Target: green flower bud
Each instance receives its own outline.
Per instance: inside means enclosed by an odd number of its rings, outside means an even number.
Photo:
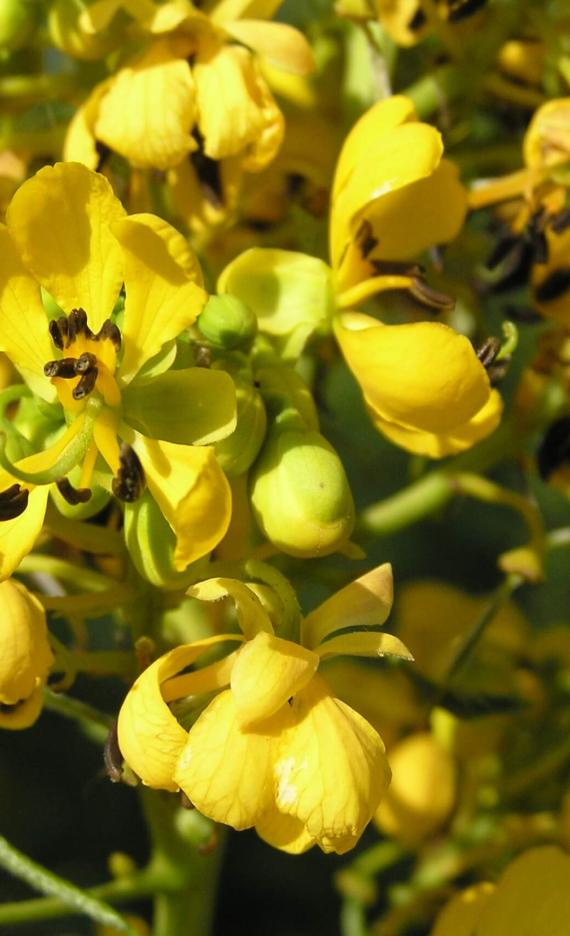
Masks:
[[[196,576],[198,565],[206,567],[208,562],[207,556],[192,564],[181,573],[176,570],[173,563],[173,557],[176,541],[175,535],[152,496],[147,491],[134,503],[125,505],[124,526],[126,544],[131,558],[139,574],[153,585],[168,590],[185,589]]]
[[[293,556],[308,557],[324,556],[343,548],[347,543],[354,525],[354,504],[342,463],[334,449],[318,432],[310,430],[273,428],[254,470],[251,496],[255,517],[266,538],[284,552]]]
[[[319,426],[317,412],[311,392],[307,385],[299,375],[290,367],[271,366],[259,369],[256,373],[257,382],[269,414],[276,416],[284,410],[292,409],[296,411],[307,428],[318,430]]]
[[[80,28],[79,18],[86,5],[76,0],[55,0],[50,9],[48,19],[48,27],[51,39],[56,46],[71,57],[87,61],[93,61],[103,58],[116,48],[121,40],[122,28],[115,26],[115,17],[106,33],[87,33]]]
[[[216,443],[215,449],[217,459],[225,473],[229,476],[237,476],[246,472],[257,458],[265,437],[267,423],[265,407],[259,392],[250,384],[239,382],[236,386],[237,414],[237,427],[231,435]]]
[[[0,50],[16,51],[27,44],[33,33],[37,22],[38,5],[37,0],[2,0],[0,7]]]
[[[243,301],[235,296],[227,294],[211,296],[199,318],[198,325],[203,336],[215,347],[230,350],[249,347],[257,332],[257,320],[255,315]]]

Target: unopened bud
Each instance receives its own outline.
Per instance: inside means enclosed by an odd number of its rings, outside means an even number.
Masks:
[[[226,475],[233,477],[243,474],[249,469],[257,457],[265,437],[267,421],[264,403],[258,391],[250,384],[241,383],[236,385],[237,416],[237,427],[231,435],[217,443],[215,447],[216,457]]]
[[[273,428],[254,470],[252,489],[252,504],[257,522],[268,540],[284,552],[299,557],[324,556],[343,548],[347,543],[354,525],[354,503],[341,460],[330,444],[316,431]]]
[[[227,350],[246,348],[251,344],[257,332],[257,320],[255,315],[252,311],[241,299],[229,294],[211,296],[199,318],[198,325],[202,334],[213,346]]]
[[[43,701],[43,689],[53,658],[48,639],[45,611],[38,600],[20,583],[10,579],[0,583],[0,728],[21,729],[31,726],[39,716]]]

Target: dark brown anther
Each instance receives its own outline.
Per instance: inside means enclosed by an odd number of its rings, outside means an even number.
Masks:
[[[509,233],[500,237],[494,247],[485,264],[488,270],[492,270],[505,260],[512,250],[518,246],[519,242],[519,237]]]
[[[74,388],[72,392],[72,398],[78,401],[83,399],[91,393],[95,386],[98,374],[98,369],[93,365],[88,371],[84,373],[78,383]]]
[[[109,319],[107,319],[103,324],[98,334],[95,336],[97,340],[109,339],[113,344],[117,352],[121,349],[121,334],[119,329],[116,324]]]
[[[455,299],[448,295],[438,291],[429,286],[421,277],[415,277],[409,289],[410,294],[422,305],[437,313],[445,311],[451,311],[455,306]]]
[[[66,379],[70,379],[76,376],[75,366],[78,359],[70,357],[71,358],[64,358],[47,362],[44,366],[44,372],[45,376],[50,378],[55,377]]]
[[[180,790],[179,795],[180,800],[180,804],[183,808],[188,810],[192,810],[196,808],[195,806],[183,790]]]
[[[570,288],[570,267],[561,267],[549,274],[535,290],[535,297],[538,302],[545,302],[554,300],[562,297]]]
[[[138,457],[132,448],[122,441],[120,449],[120,465],[118,473],[112,482],[112,491],[117,498],[127,503],[132,503],[140,497],[145,487],[145,480],[143,468]]]
[[[195,366],[205,368],[211,367],[212,361],[212,352],[210,347],[206,345],[198,344],[194,346],[194,356]]]
[[[409,21],[407,27],[410,31],[415,32],[421,29],[427,22],[427,18],[425,13],[421,6],[418,6],[417,10]]]
[[[451,22],[457,22],[476,13],[486,5],[487,0],[447,0],[448,4],[448,20]]]
[[[557,234],[560,234],[570,226],[570,208],[566,208],[550,220],[550,227],[552,231]]]
[[[365,220],[361,224],[357,231],[355,239],[356,245],[365,260],[378,244],[378,240],[373,234],[371,223]]]
[[[84,309],[80,308],[72,310],[68,317],[68,345],[79,335],[82,335],[89,338],[93,338],[93,334],[89,328],[87,322],[87,315]]]
[[[543,479],[547,480],[557,468],[570,465],[570,417],[563,417],[552,424],[548,429],[540,445],[537,455],[537,461],[540,474]]]
[[[498,338],[488,337],[476,353],[478,358],[484,367],[487,368],[494,363],[501,349],[501,343]]]
[[[116,721],[108,734],[104,744],[103,755],[106,773],[110,780],[115,783],[121,781],[123,772],[123,757],[120,750],[118,742],[117,723]]]
[[[62,351],[64,347],[64,342],[65,336],[62,332],[60,326],[60,320],[54,320],[49,321],[49,332],[55,346],[58,350]]]
[[[83,352],[75,363],[75,374],[80,375],[89,373],[94,368],[96,368],[97,360],[96,356],[89,352]]]
[[[0,493],[0,521],[6,521],[14,519],[21,515],[25,510],[27,506],[29,497],[29,490],[21,487],[20,483],[15,483]]]
[[[70,505],[75,506],[81,503],[87,503],[93,494],[89,488],[74,488],[67,478],[62,478],[56,482],[59,492]]]

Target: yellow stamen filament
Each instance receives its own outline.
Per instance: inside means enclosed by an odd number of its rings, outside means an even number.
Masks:
[[[98,451],[96,444],[93,442],[89,447],[83,462],[80,477],[79,488],[90,488],[92,479],[93,472],[97,457]]]

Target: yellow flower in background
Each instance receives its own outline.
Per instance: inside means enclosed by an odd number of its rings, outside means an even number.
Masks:
[[[430,246],[447,243],[457,236],[463,224],[467,205],[467,194],[459,180],[457,168],[443,157],[443,145],[440,133],[434,128],[418,120],[413,103],[405,96],[398,95],[378,102],[359,119],[345,139],[335,172],[331,200],[330,235],[330,255],[338,294],[376,274],[378,263],[411,261]]]
[[[392,579],[390,566],[381,566],[344,588],[302,621],[301,644],[276,636],[272,622],[254,587],[229,579],[211,579],[191,588],[187,593],[205,602],[233,598],[242,634],[223,634],[172,650],[150,666],[131,688],[118,717],[119,745],[127,763],[148,786],[174,791],[180,788],[204,815],[238,829],[253,827],[264,840],[285,851],[298,854],[316,844],[325,851],[346,852],[356,844],[388,785],[390,773],[381,738],[363,717],[333,695],[324,679],[317,671],[322,659],[339,654],[378,657],[389,653],[409,660],[407,649],[392,637],[366,628],[383,624],[392,603]],[[209,692],[218,692],[187,733],[177,720],[167,703]],[[217,662],[188,674],[178,675],[209,647],[224,641],[238,642],[239,648]]]
[[[154,215],[127,216],[107,181],[79,164],[61,164],[43,170],[19,188],[7,212],[7,227],[1,227],[0,290],[0,345],[35,395],[52,405],[43,423],[44,450],[29,455],[14,426],[7,439],[23,449],[10,465],[4,451],[0,487],[0,570],[6,577],[31,548],[42,526],[50,484],[55,482],[62,496],[73,505],[90,500],[92,483],[108,488],[127,505],[137,500],[146,486],[175,534],[174,566],[180,570],[207,552],[224,536],[230,517],[230,488],[215,458],[213,443],[235,429],[235,391],[232,379],[220,370],[197,368],[168,370],[177,354],[175,339],[197,318],[206,300],[199,267],[181,234]],[[40,286],[51,296],[61,314],[49,321],[40,296]],[[124,283],[126,296],[119,326],[112,313]]]
[[[125,157],[132,167],[168,170],[167,180],[176,209],[195,225],[213,224],[222,219],[235,204],[242,173],[262,171],[275,156],[283,140],[284,120],[259,66],[261,58],[290,71],[304,73],[312,69],[312,57],[307,42],[298,31],[283,23],[266,22],[278,4],[229,3],[222,0],[203,14],[190,3],[125,4],[129,9],[139,7],[139,24],[148,34],[144,49],[124,62],[117,72],[96,87],[71,122],[64,151],[66,160],[78,160],[95,169],[99,163],[98,143]],[[86,9],[82,18],[85,27],[96,31],[107,25],[110,13],[122,4],[103,0]]]
[[[452,898],[436,920],[430,936],[506,936],[511,933],[521,936],[567,936],[570,916],[570,857],[556,846],[543,846],[528,850],[510,863],[496,884],[486,883],[474,885]]]
[[[488,375],[469,341],[444,324],[427,322],[388,326],[363,313],[349,312],[338,316],[334,326],[335,334],[346,361],[362,389],[367,407],[376,427],[392,441],[412,452],[435,458],[463,451],[493,431],[499,423],[502,411],[502,401],[497,391],[491,388]]]
[[[0,583],[0,728],[21,729],[31,726],[38,719],[43,703],[43,688],[50,668],[54,660],[48,640],[45,612],[37,599],[20,583],[13,580],[7,580]]]

